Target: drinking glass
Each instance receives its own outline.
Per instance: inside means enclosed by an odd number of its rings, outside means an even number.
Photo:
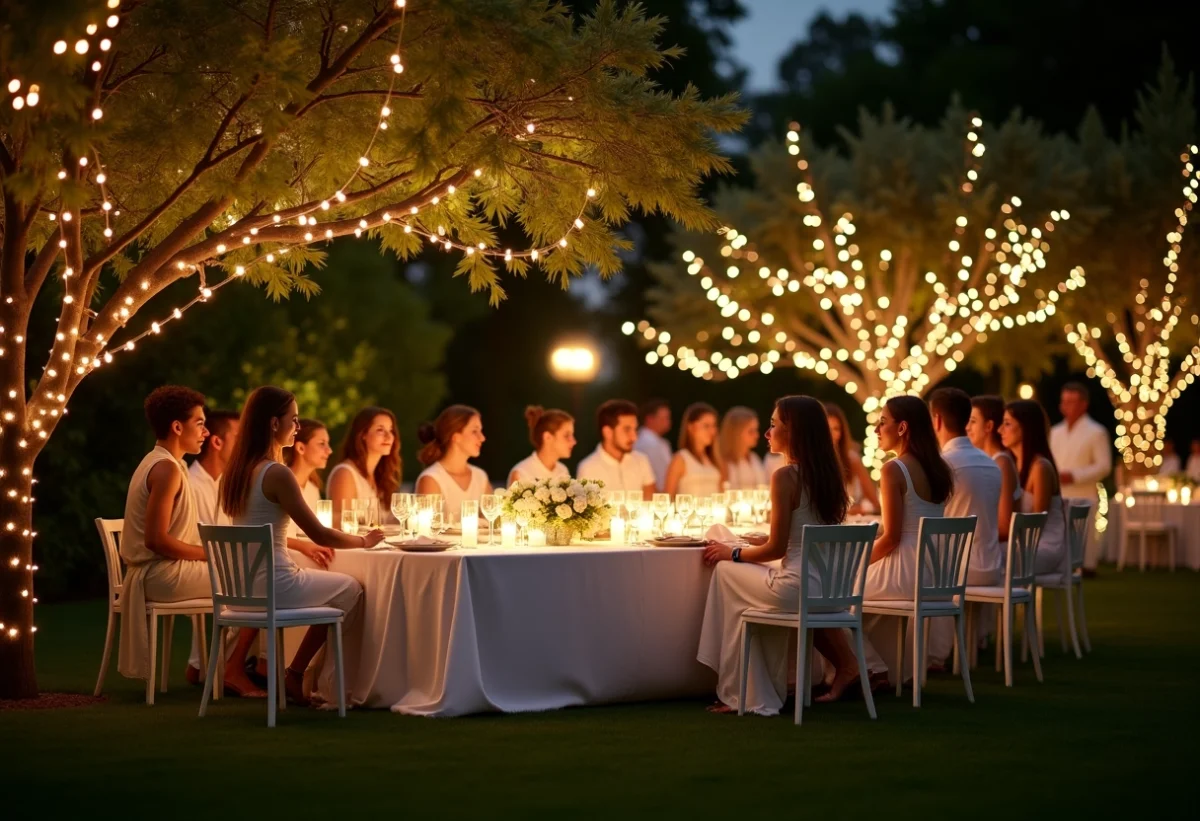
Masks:
[[[695,512],[700,521],[701,532],[705,528],[708,520],[711,514],[713,501],[711,496],[702,496],[697,499],[696,504]]]
[[[318,500],[314,511],[320,523],[325,527],[332,528],[333,524],[333,504],[331,500]]]
[[[390,507],[393,515],[404,529],[407,533],[407,522],[412,502],[412,495],[410,494],[397,492],[392,494]]]
[[[515,512],[515,521],[518,529],[517,538],[518,547],[522,542],[522,538],[526,539],[527,545],[528,533],[527,527],[529,522],[529,516],[522,512]]]
[[[746,508],[746,495],[744,490],[734,490],[729,493],[729,508],[731,515],[731,524],[740,524]]]
[[[769,490],[766,486],[758,486],[753,493],[753,505],[755,512],[755,518],[756,522],[765,520],[764,514],[770,501]]]
[[[376,496],[360,500],[361,504],[361,514],[360,521],[361,525],[368,529],[377,529],[380,523],[379,500]]]
[[[350,535],[357,535],[359,529],[358,522],[358,515],[356,510],[350,509],[343,509],[341,516],[341,530]]]
[[[621,509],[625,502],[626,495],[624,491],[612,491],[607,493],[607,500],[611,510],[611,515],[615,517],[621,515]]]
[[[445,509],[444,501],[440,494],[433,494],[432,509],[431,531],[435,534],[439,535],[446,530],[449,525]]]
[[[686,533],[690,523],[691,515],[696,506],[694,494],[687,494],[681,493],[676,495],[675,502],[675,509],[682,521],[684,532]]]
[[[712,504],[716,506],[723,506],[728,507],[729,501],[729,491],[717,492],[719,493],[712,494],[711,499]]]
[[[494,522],[500,514],[502,506],[502,497],[497,494],[486,494],[482,496],[480,503],[480,511],[489,524],[488,541],[489,546],[494,545]]]
[[[671,502],[670,495],[666,493],[654,493],[652,499],[652,511],[658,521],[657,529],[661,534],[663,526],[663,521],[671,514]]]

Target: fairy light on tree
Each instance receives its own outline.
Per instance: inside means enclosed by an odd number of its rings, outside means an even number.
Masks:
[[[981,180],[982,159],[988,151],[981,138],[982,120],[952,110],[943,129],[932,134],[890,117],[864,118],[848,159],[826,154],[819,163],[811,161],[796,123],[786,136],[786,167],[779,151],[754,157],[759,188],[752,192],[727,191],[718,201],[718,212],[750,224],[744,231],[727,223],[716,238],[688,237],[695,245],[682,253],[686,274],[673,267],[657,271],[660,286],[651,294],[651,321],[624,323],[625,334],[640,334],[648,346],[647,362],[685,370],[702,379],[735,378],[751,370],[769,374],[783,364],[813,372],[837,384],[858,401],[871,420],[887,395],[923,393],[959,366],[974,347],[1003,331],[1041,323],[1055,315],[1061,296],[1086,284],[1082,268],[1072,269],[1061,281],[1045,286],[1049,236],[1071,216],[1068,210],[1051,210],[1045,219],[1025,220],[1021,195],[999,200],[998,185]],[[1056,191],[1069,191],[1054,151],[1020,121],[1010,121],[997,135],[1005,161],[1022,160],[1040,173],[1021,177],[1042,205]],[[961,140],[962,176],[946,191],[946,175],[929,167],[952,141]],[[864,441],[864,459],[873,463],[875,442],[870,429]],[[830,166],[823,179],[815,178],[816,165]],[[817,191],[834,191],[825,206]],[[967,126],[954,138],[953,121]]]
[[[698,230],[719,224],[695,193],[704,175],[729,170],[711,135],[738,127],[745,117],[730,100],[664,95],[644,76],[676,53],[656,44],[663,24],[636,7],[601,2],[594,15],[575,23],[566,9],[518,0],[498,0],[485,19],[464,3],[361,0],[241,3],[235,15],[222,0],[194,0],[181,15],[161,15],[152,3],[70,0],[27,9],[22,36],[9,39],[0,69],[0,171],[3,187],[3,252],[0,258],[0,587],[0,697],[36,693],[33,647],[33,464],[59,423],[76,388],[90,373],[167,331],[191,308],[218,300],[220,290],[240,280],[262,287],[274,299],[317,291],[303,271],[325,257],[317,245],[344,236],[366,236],[403,258],[436,251],[458,254],[456,272],[495,303],[504,298],[502,276],[538,272],[562,286],[591,266],[612,274],[625,244],[615,232],[633,209],[663,212]],[[175,307],[155,297],[186,278],[195,281],[194,297]],[[53,327],[29,327],[35,300],[58,307]]]

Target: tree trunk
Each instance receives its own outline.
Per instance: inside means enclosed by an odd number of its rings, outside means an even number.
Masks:
[[[0,510],[0,623],[4,624],[0,637],[0,698],[31,698],[37,695],[34,643],[33,605],[34,601],[32,543],[32,469],[34,446],[20,447],[21,431],[14,425],[5,425],[4,434],[0,438]]]

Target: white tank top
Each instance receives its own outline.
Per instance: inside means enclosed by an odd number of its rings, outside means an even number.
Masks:
[[[488,484],[488,478],[483,470],[473,465],[468,465],[471,475],[471,479],[468,488],[464,490],[458,483],[445,469],[439,461],[430,466],[419,475],[418,484],[422,478],[430,478],[437,485],[445,503],[444,512],[447,523],[456,524],[461,521],[461,506],[463,501],[471,500],[478,501],[485,494]]]
[[[266,472],[271,466],[280,464],[269,460],[264,462],[255,469],[245,507],[241,514],[233,519],[233,525],[258,526],[266,524],[273,525],[273,540],[272,547],[275,559],[275,579],[290,576],[298,572],[287,549],[287,529],[291,519],[282,506],[269,500],[263,493],[262,485]],[[260,595],[265,594],[265,562],[255,581],[255,593]],[[281,469],[288,470],[283,465]]]
[[[719,469],[711,463],[703,463],[689,451],[685,449],[677,452],[681,455],[685,466],[685,470],[679,481],[677,492],[701,496],[712,495],[721,491],[721,478]]]
[[[168,531],[171,536],[187,544],[196,545],[200,544],[197,509],[185,466],[163,447],[156,446],[142,460],[130,481],[124,513],[124,524],[119,550],[122,559],[129,565],[138,565],[166,558],[149,549],[145,544],[145,524],[149,492],[147,481],[150,472],[160,462],[166,461],[175,464],[179,468],[181,476],[181,487],[178,495],[173,501]]]

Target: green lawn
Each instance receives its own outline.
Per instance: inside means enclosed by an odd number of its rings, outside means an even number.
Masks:
[[[438,720],[356,710],[340,721],[336,714],[288,709],[275,730],[266,730],[264,704],[222,700],[203,721],[195,716],[200,692],[183,683],[148,709],[136,684],[110,674],[107,704],[53,712],[0,712],[0,817],[192,817],[353,818],[365,810],[400,810],[442,818],[538,817],[611,818],[618,816],[699,817],[927,817],[951,812],[987,818],[1032,813],[1037,817],[1102,818],[1191,805],[1197,767],[1197,683],[1200,678],[1200,575],[1190,572],[1118,575],[1110,570],[1089,586],[1094,653],[1080,662],[1059,652],[1056,627],[1050,626],[1045,684],[1037,685],[1030,666],[1020,667],[1013,690],[990,668],[975,672],[976,705],[967,704],[957,678],[931,678],[922,710],[912,710],[909,693],[879,699],[879,721],[870,722],[860,701],[811,709],[801,730],[787,719],[708,715],[701,702],[654,703]],[[40,607],[39,678],[45,690],[91,691],[104,630],[102,603]],[[186,628],[174,643],[181,665],[187,649]]]

